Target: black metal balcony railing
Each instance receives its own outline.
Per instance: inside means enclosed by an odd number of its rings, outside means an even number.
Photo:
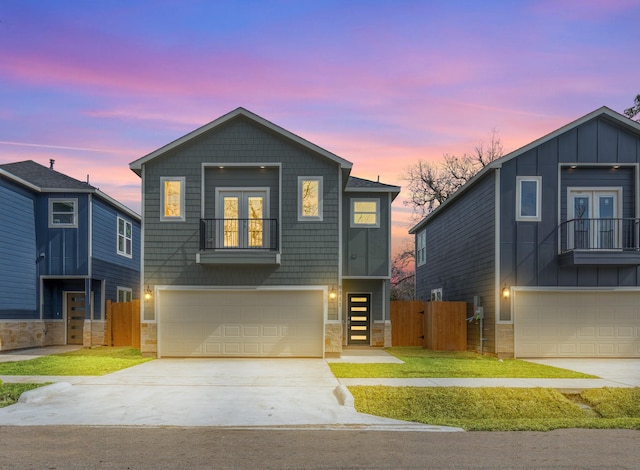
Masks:
[[[576,250],[603,251],[607,250],[630,251],[640,251],[640,219],[632,218],[613,218],[601,219],[573,219],[562,222],[560,226],[561,253]]]
[[[278,219],[200,219],[200,250],[232,250],[236,249],[245,250],[259,250],[278,251]]]

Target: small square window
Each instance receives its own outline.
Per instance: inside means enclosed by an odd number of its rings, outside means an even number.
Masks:
[[[430,301],[437,302],[441,302],[443,299],[442,292],[442,288],[437,288],[439,289],[435,289],[431,290],[431,292]]]
[[[73,228],[77,227],[77,199],[49,199],[49,227],[64,227]]]
[[[185,221],[185,177],[161,177],[161,209],[160,220],[165,221]]]
[[[517,188],[516,197],[516,220],[521,221],[541,221],[541,213],[541,176],[535,177],[516,177]]]
[[[309,220],[318,221],[323,221],[323,201],[322,197],[323,189],[323,181],[322,177],[298,177],[298,220],[303,221]]]
[[[351,220],[351,227],[362,227],[379,228],[379,199],[352,199],[351,210],[352,215]]]
[[[117,219],[118,230],[117,241],[117,253],[123,256],[132,257],[132,224],[129,222],[119,217]]]
[[[132,289],[130,288],[122,287],[118,286],[117,289],[117,302],[131,302],[132,300]]]

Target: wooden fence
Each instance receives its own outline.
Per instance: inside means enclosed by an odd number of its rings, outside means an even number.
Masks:
[[[412,301],[391,301],[390,315],[392,327],[392,346],[421,346],[428,349],[439,350],[466,350],[466,302],[434,302]]]
[[[107,300],[106,308],[105,342],[107,346],[128,346],[140,348],[140,300],[135,300],[128,302],[117,303]]]
[[[392,346],[422,346],[424,334],[423,330],[424,318],[424,312],[426,312],[426,303],[422,301],[391,301],[390,314],[392,329]]]

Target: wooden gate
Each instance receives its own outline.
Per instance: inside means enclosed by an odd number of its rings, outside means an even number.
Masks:
[[[424,334],[423,330],[424,314],[426,307],[425,302],[421,301],[390,301],[390,316],[392,328],[392,346],[422,346]]]
[[[105,342],[107,346],[130,346],[136,348],[140,348],[140,300],[136,299],[130,302],[126,302],[118,303],[107,300],[106,311],[106,315]]]

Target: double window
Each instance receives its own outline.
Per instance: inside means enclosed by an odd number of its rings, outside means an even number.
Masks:
[[[379,199],[351,199],[351,227],[354,228],[358,227],[379,228],[379,220],[380,216],[379,211]]]
[[[49,228],[77,228],[77,220],[78,212],[77,214],[78,199],[49,199]]]
[[[118,234],[117,237],[117,254],[124,256],[131,258],[132,256],[132,224],[124,219],[118,216],[117,221]]]
[[[298,177],[298,221],[323,221],[323,201],[322,197],[323,191],[323,177]]]
[[[122,287],[118,286],[117,289],[117,302],[131,302],[132,300],[132,289],[130,288]]]

